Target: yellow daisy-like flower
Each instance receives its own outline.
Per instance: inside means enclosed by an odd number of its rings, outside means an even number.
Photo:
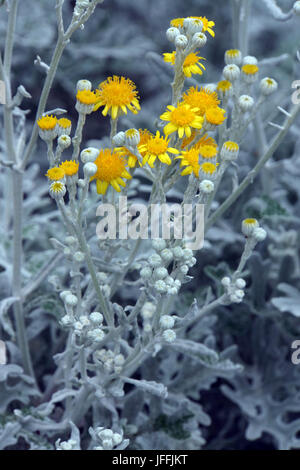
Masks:
[[[76,95],[76,99],[81,103],[85,105],[93,105],[96,103],[97,99],[95,92],[94,92],[90,90],[78,90]]]
[[[215,25],[214,21],[209,21],[206,17],[198,16],[190,16],[186,18],[196,19],[200,20],[202,23],[203,27],[202,32],[204,32],[208,31],[208,32],[213,38],[215,35],[213,29],[212,29]],[[171,21],[171,25],[175,27],[183,27],[183,22],[185,18],[176,18],[172,20]]]
[[[203,145],[199,146],[199,153],[203,159],[211,159],[215,158],[218,152],[217,149],[217,147],[213,145]]]
[[[121,155],[127,157],[127,161],[129,168],[134,168],[138,160],[140,167],[144,164],[139,162],[137,157],[125,147],[118,147],[114,149]],[[145,145],[150,138],[154,136],[153,135],[152,133],[146,129],[139,129],[140,139],[139,146],[138,144],[138,149],[142,157],[145,153]]]
[[[58,124],[61,128],[66,129],[70,127],[71,127],[71,121],[69,119],[65,118],[61,118],[58,120]]]
[[[114,120],[122,113],[127,114],[127,108],[132,112],[136,114],[140,109],[138,98],[138,95],[135,84],[130,80],[122,76],[121,77],[114,75],[113,77],[109,77],[101,83],[96,91],[97,99],[97,103],[94,108],[95,112],[100,106],[104,106],[102,113],[105,117],[109,113]]]
[[[214,126],[217,126],[222,124],[226,118],[225,115],[225,110],[221,108],[217,107],[215,108],[211,108],[206,111],[205,116],[206,122]]]
[[[55,116],[49,115],[51,116],[47,115],[42,117],[37,121],[38,127],[42,130],[46,130],[46,131],[50,130],[54,130],[56,126],[57,122],[57,118]]]
[[[98,194],[105,194],[109,185],[110,185],[118,192],[122,191],[120,186],[125,187],[126,185],[122,178],[128,179],[132,178],[126,169],[126,161],[119,153],[114,150],[110,149],[102,149],[94,163],[97,165],[97,173],[91,177],[91,181],[96,179],[96,183],[97,189]]]
[[[204,65],[199,61],[202,60],[207,60],[203,57],[199,57],[197,53],[193,53],[188,54],[183,63],[182,69],[184,74],[187,77],[191,77],[193,73],[194,74],[198,74],[202,75],[203,73],[204,72],[200,69],[206,70],[205,69]],[[176,52],[176,51],[171,52],[173,53],[165,53],[163,54],[165,63],[166,62],[170,62],[173,66],[175,64]]]
[[[232,91],[232,84],[230,81],[226,80],[221,80],[223,81],[219,81],[217,85],[217,91],[219,94],[221,98],[227,97]]]
[[[74,160],[67,160],[61,163],[60,168],[62,168],[67,176],[71,176],[77,173],[79,168],[79,163],[78,163]]]
[[[193,173],[198,179],[199,175],[200,166],[199,161],[199,151],[195,148],[191,148],[190,150],[184,151],[183,150],[182,155],[181,155],[175,158],[181,159],[180,166],[184,166],[185,167],[181,173],[181,175],[189,175]]]
[[[174,154],[178,154],[180,152],[176,149],[168,146],[170,141],[166,137],[160,136],[160,132],[158,130],[155,136],[151,137],[144,146],[141,147],[141,150],[146,152],[145,153],[143,161],[143,164],[148,163],[151,168],[153,168],[153,165],[157,157],[162,163],[170,165],[172,161],[168,153]]]
[[[48,170],[45,176],[47,176],[49,180],[53,181],[57,181],[63,179],[65,175],[65,172],[63,168],[57,167],[53,167]]]
[[[217,93],[209,90],[205,88],[198,89],[198,87],[190,87],[187,91],[183,96],[183,102],[187,104],[193,108],[198,108],[197,114],[204,116],[206,111],[211,108],[216,108],[220,103]]]
[[[253,64],[245,64],[247,65],[243,65],[241,71],[246,75],[254,75],[258,73],[259,69],[259,67],[257,65]]]
[[[205,162],[200,165],[200,170],[201,174],[205,177],[210,177],[215,176],[217,169],[218,164],[214,164],[209,162]]]
[[[175,107],[171,105],[167,106],[168,111],[167,111],[160,116],[161,119],[169,122],[164,128],[164,132],[167,136],[176,131],[178,132],[179,139],[185,135],[190,138],[192,133],[192,128],[199,129],[201,130],[204,118],[198,115],[198,108],[193,108],[184,103],[180,103]]]

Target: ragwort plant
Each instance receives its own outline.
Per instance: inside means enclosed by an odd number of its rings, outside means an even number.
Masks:
[[[211,425],[211,419],[199,402],[199,389],[208,390],[218,377],[231,378],[233,384],[246,380],[233,348],[225,345],[223,350],[216,345],[213,330],[217,318],[213,313],[230,305],[241,305],[247,292],[246,265],[257,244],[264,241],[267,233],[255,217],[241,219],[241,237],[245,244],[235,269],[220,278],[217,290],[208,289],[201,306],[194,298],[189,306],[180,299],[182,286],[192,281],[190,270],[197,262],[197,252],[190,249],[186,239],[175,237],[175,226],[171,238],[137,239],[108,237],[96,235],[96,209],[109,202],[120,216],[120,197],[128,196],[128,219],[135,214],[129,210],[134,204],[141,181],[150,188],[147,204],[164,204],[180,184],[184,189],[180,204],[204,205],[205,233],[213,226],[244,192],[272,156],[293,124],[300,110],[299,103],[287,111],[281,108],[286,117],[269,144],[261,130],[262,151],[257,162],[241,181],[239,177],[240,153],[245,135],[253,123],[260,123],[261,111],[279,85],[273,78],[260,76],[260,66],[257,58],[248,55],[247,25],[249,14],[248,1],[233,1],[235,49],[225,50],[225,65],[218,83],[201,83],[209,68],[209,57],[204,57],[206,43],[218,35],[218,24],[204,16],[190,16],[172,19],[166,33],[172,50],[163,54],[163,59],[173,71],[170,102],[162,104],[162,112],[150,129],[122,129],[122,115],[129,113],[136,114],[142,109],[138,91],[130,78],[116,75],[104,78],[96,87],[85,77],[74,86],[74,103],[78,116],[75,126],[62,109],[45,110],[61,56],[76,29],[82,28],[102,0],[77,0],[69,26],[65,28],[63,17],[63,0],[55,1],[58,32],[56,45],[49,66],[39,60],[39,65],[46,73],[36,118],[29,140],[25,134],[26,112],[20,107],[24,99],[30,99],[30,93],[20,84],[14,97],[10,86],[13,46],[18,0],[6,1],[8,12],[7,37],[3,54],[0,58],[0,77],[5,83],[6,103],[3,107],[4,121],[4,143],[1,160],[4,177],[3,245],[12,255],[2,252],[3,266],[10,276],[11,288],[4,286],[4,296],[1,302],[1,319],[3,337],[0,373],[0,444],[1,448],[64,449],[199,449],[206,444],[202,428]],[[46,208],[52,200],[50,224],[38,247],[50,256],[37,259],[40,270],[30,271],[30,261],[23,252],[26,238],[23,229],[23,217],[33,217],[41,202]],[[84,147],[84,131],[90,115],[100,112],[110,121],[111,131],[104,147]],[[29,163],[38,137],[44,141],[49,165],[42,188],[35,188],[36,171]],[[289,20],[293,12],[283,14],[273,1],[265,2],[271,13]],[[224,200],[219,199],[220,189],[229,179],[233,183]],[[224,394],[239,403],[236,391],[224,386]],[[54,360],[46,371],[40,361],[49,361]],[[48,329],[44,338],[37,340],[46,324]],[[193,78],[195,84],[187,87],[186,78]],[[293,11],[299,14],[299,2],[295,2]],[[6,365],[5,344],[10,354]],[[279,446],[289,446],[278,437]],[[43,287],[47,278],[52,289]],[[26,196],[29,188],[36,197]]]

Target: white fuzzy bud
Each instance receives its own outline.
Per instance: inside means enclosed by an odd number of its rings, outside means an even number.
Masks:
[[[78,91],[91,90],[92,88],[92,84],[89,80],[83,79],[78,81],[76,86],[77,90]]]
[[[299,17],[300,15],[300,1],[296,1],[293,6],[293,10],[294,14],[298,15]]]
[[[266,77],[262,79],[260,83],[260,88],[262,95],[267,96],[271,94],[276,91],[278,87],[278,83],[273,79],[268,77]]]
[[[174,282],[175,287],[180,288],[181,287],[181,283],[179,279],[175,279]]]
[[[91,312],[90,317],[89,316],[91,322],[96,325],[102,324],[103,320],[103,316],[100,312],[94,311],[95,312]]]
[[[153,274],[156,279],[164,279],[168,274],[168,273],[167,269],[163,267],[160,267],[155,269]]]
[[[176,36],[175,40],[175,44],[176,48],[181,49],[187,48],[186,47],[188,43],[188,40],[186,36],[182,34],[180,34]]]
[[[186,260],[190,260],[193,256],[193,251],[190,249],[187,248],[183,249],[183,258]]]
[[[230,297],[230,301],[234,303],[240,303],[242,300],[243,299],[239,297],[234,294],[231,294]]]
[[[89,178],[95,175],[96,174],[98,169],[96,164],[89,162],[90,163],[85,163],[83,167],[84,176],[87,178]]]
[[[175,321],[173,317],[169,315],[163,315],[160,319],[159,324],[160,322],[160,326],[164,329],[170,329],[174,327]]]
[[[97,279],[101,284],[102,282],[102,284],[107,282],[108,278],[107,274],[104,272],[98,272],[97,275]]]
[[[207,41],[207,39],[206,35],[202,32],[198,32],[194,34],[192,38],[192,46],[197,47],[195,48],[200,48],[204,47]]]
[[[113,431],[109,429],[105,429],[101,430],[97,433],[100,439],[103,440],[108,439],[112,439],[113,437]]]
[[[196,258],[194,257],[192,257],[188,262],[187,260],[187,264],[189,267],[193,267],[197,262]]]
[[[169,27],[171,28],[167,29],[166,34],[167,38],[170,42],[174,42],[177,36],[180,35],[180,32],[178,28],[174,27]]]
[[[125,142],[125,132],[121,131],[116,134],[115,135],[112,140],[114,145],[118,147],[123,146],[124,146]]]
[[[49,192],[50,196],[54,199],[58,200],[64,197],[66,193],[66,187],[62,182],[56,181],[50,185]]]
[[[221,283],[224,287],[229,287],[231,283],[231,281],[229,277],[227,276],[226,276],[222,278]]]
[[[88,334],[89,338],[93,339],[96,342],[100,342],[104,339],[105,335],[103,331],[99,328],[96,328],[96,329],[89,331]]]
[[[225,79],[231,82],[233,82],[238,79],[240,75],[240,71],[239,67],[235,64],[228,64],[230,65],[226,65],[223,70],[223,75]]]
[[[144,319],[148,319],[152,318],[156,310],[156,305],[150,302],[145,302],[145,303],[142,308],[141,313],[141,314]]]
[[[180,268],[180,272],[185,275],[188,273],[189,269],[190,268],[186,265],[182,265]]]
[[[183,26],[185,30],[188,35],[192,35],[196,33],[200,33],[201,32],[203,28],[203,24],[201,20],[194,18],[185,18],[183,22]]]
[[[125,358],[123,354],[118,354],[114,357],[114,361],[115,365],[120,366],[122,366],[124,364],[125,360]]]
[[[138,145],[140,141],[140,134],[138,130],[134,128],[130,129],[128,129],[125,133],[125,144],[128,148],[128,146],[134,147]]]
[[[78,301],[77,297],[75,295],[71,294],[70,294],[68,295],[64,298],[64,300],[65,304],[70,306],[73,307],[77,305]]]
[[[152,245],[155,250],[158,251],[164,250],[166,247],[166,241],[163,239],[155,239],[152,241]]]
[[[64,134],[59,137],[57,143],[58,141],[58,146],[63,150],[67,148],[71,145],[71,138],[67,135]]]
[[[83,252],[78,251],[76,252],[75,252],[73,256],[75,261],[79,262],[83,262],[85,258],[85,256]]]
[[[99,154],[99,150],[93,147],[88,147],[90,148],[83,149],[81,152],[80,156],[82,163],[86,163],[93,162],[95,161]]]
[[[235,283],[236,287],[239,287],[237,288],[241,289],[245,288],[246,284],[245,280],[241,278],[238,278]]]
[[[67,236],[65,239],[65,243],[72,246],[73,244],[74,246],[77,242],[76,238],[72,236]]]
[[[78,321],[74,323],[75,333],[80,335],[84,327],[84,325],[79,321]]]
[[[254,101],[252,97],[248,95],[241,95],[239,98],[238,103],[241,110],[241,111],[246,112],[252,109],[253,105],[254,105]]]
[[[240,65],[242,61],[242,54],[240,50],[236,49],[230,49],[225,52],[224,60],[227,65],[231,64]]]
[[[167,293],[170,295],[177,295],[178,293],[178,289],[175,287],[170,287],[167,289]]]
[[[243,290],[239,289],[237,289],[234,293],[237,297],[241,299],[243,298],[245,294]]]
[[[247,218],[242,221],[242,233],[246,236],[248,237],[251,236],[254,230],[259,227],[259,224],[257,220],[253,218]]]
[[[154,287],[159,293],[166,293],[167,291],[167,287],[166,283],[162,280],[159,280],[155,282]]]
[[[175,259],[179,259],[183,257],[184,256],[183,249],[180,247],[176,247],[172,249],[173,253]]]
[[[81,315],[79,319],[82,325],[85,326],[89,326],[90,324],[90,322],[87,316],[85,315]]]
[[[202,180],[199,186],[200,191],[204,193],[205,194],[209,194],[213,192],[214,190],[214,183],[212,181],[208,180]]]
[[[63,326],[70,326],[73,322],[73,318],[69,315],[64,315],[61,319],[60,321]]]
[[[258,63],[257,58],[253,56],[245,56],[243,59],[243,65],[257,65]]]
[[[68,290],[69,291],[63,291],[60,293],[60,297],[64,302],[65,300],[65,299],[67,296],[72,294],[72,292]]]
[[[118,433],[114,433],[112,439],[115,446],[119,445],[122,441],[123,439],[122,435]]]
[[[259,228],[255,228],[252,234],[253,238],[258,242],[264,241],[267,236],[267,232],[262,228],[258,227]]]
[[[171,343],[175,341],[176,339],[176,334],[173,330],[169,329],[167,329],[163,332],[162,336],[165,341]]]
[[[161,257],[157,254],[154,254],[150,256],[149,260],[149,264],[154,267],[160,267],[162,265],[162,261]]]
[[[150,279],[152,275],[152,270],[148,267],[144,267],[140,272],[141,277],[145,280]]]
[[[104,450],[111,450],[113,447],[113,443],[112,439],[106,439],[102,441],[102,443]]]
[[[174,42],[177,36],[179,36],[180,32],[178,28],[172,27],[168,29],[167,28],[166,34],[168,41],[173,42]]]
[[[164,261],[169,262],[173,260],[173,254],[171,250],[169,249],[165,249],[160,252],[160,255]]]

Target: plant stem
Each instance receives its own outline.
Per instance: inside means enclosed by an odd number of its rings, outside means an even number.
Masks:
[[[205,231],[207,231],[225,211],[231,207],[231,206],[236,200],[253,181],[257,175],[260,170],[265,164],[273,155],[276,150],[284,138],[297,116],[300,110],[300,104],[293,107],[293,109],[290,115],[286,120],[283,126],[283,129],[279,131],[270,144],[266,151],[252,170],[248,174],[234,192],[221,205],[208,220],[205,227]]]

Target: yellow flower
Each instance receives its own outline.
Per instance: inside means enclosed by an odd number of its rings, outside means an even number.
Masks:
[[[195,53],[191,52],[193,53],[188,54],[183,63],[182,69],[184,74],[187,77],[191,77],[193,73],[194,74],[198,74],[202,75],[203,73],[201,69],[201,67],[204,71],[205,69],[204,65],[200,62],[201,58],[203,61],[206,58],[200,57]],[[171,52],[173,53],[164,53],[164,61],[166,62],[170,62],[173,66],[175,63],[176,51]]]
[[[95,92],[88,90],[78,90],[76,96],[77,100],[81,103],[85,105],[93,105],[96,103],[97,99]]]
[[[58,181],[55,181],[50,185],[49,192],[52,198],[53,197],[55,199],[60,199],[64,196],[66,192],[66,188],[64,184]]]
[[[69,119],[65,118],[62,118],[58,120],[58,124],[61,128],[66,129],[70,127],[71,127],[71,121]]]
[[[254,75],[258,73],[259,69],[259,67],[257,65],[253,64],[245,64],[247,65],[243,65],[241,71],[246,75]]]
[[[55,129],[57,123],[57,119],[55,116],[49,115],[51,116],[47,115],[42,117],[37,121],[38,127],[42,130],[49,131]]]
[[[108,77],[108,79],[99,84],[98,90],[96,90],[97,98],[97,103],[93,110],[96,111],[100,106],[104,106],[102,113],[105,117],[109,113],[114,120],[122,113],[127,114],[127,108],[132,112],[136,114],[140,109],[138,98],[138,95],[135,84],[129,79],[128,79],[114,75],[113,77]]]
[[[65,135],[70,135],[71,129],[72,124],[70,120],[66,118],[62,118],[57,121],[58,126],[57,128],[58,132],[58,136]]]
[[[167,136],[176,131],[178,132],[179,139],[185,135],[190,138],[192,132],[191,128],[200,129],[202,128],[203,121],[202,117],[197,115],[198,111],[198,108],[192,108],[187,104],[183,103],[179,103],[176,107],[170,105],[166,107],[169,111],[164,112],[160,117],[161,119],[169,122],[164,128],[164,132]]]
[[[221,125],[224,121],[226,118],[224,114],[225,114],[225,110],[221,108],[217,107],[215,108],[211,108],[207,110],[205,114],[206,122],[214,126]]]
[[[121,155],[127,157],[127,161],[129,168],[134,168],[138,160],[138,158],[131,152],[125,147],[118,147],[114,149]],[[146,151],[144,147],[147,142],[153,135],[151,132],[146,129],[139,129],[140,138],[140,142],[138,146],[138,149],[141,155],[143,156],[145,152]],[[141,167],[144,163],[139,163]]]
[[[199,149],[202,146],[206,146],[206,145],[215,147],[216,148],[217,148],[217,144],[214,138],[210,137],[206,134],[204,135],[203,135],[199,141],[195,144],[192,146]]]
[[[213,145],[203,145],[199,146],[199,152],[203,159],[211,159],[215,158],[218,152],[217,151],[217,147]]]
[[[215,34],[212,28],[216,25],[215,24],[214,21],[211,21],[206,18],[207,17],[197,16],[189,16],[188,18],[201,20],[200,21],[202,22],[203,26],[202,32],[204,32],[208,31],[208,32],[213,38],[215,35]],[[171,21],[171,25],[175,27],[183,27],[183,22],[185,18],[177,18],[172,20]]]
[[[210,108],[218,107],[220,103],[217,93],[209,90],[205,88],[198,89],[198,87],[190,87],[187,91],[183,96],[183,102],[187,104],[193,108],[198,108],[197,114],[204,116],[206,111]]]
[[[77,173],[78,172],[79,164],[74,160],[67,160],[63,162],[62,162],[60,166],[60,168],[62,168],[67,176],[71,176]]]
[[[227,97],[232,91],[232,84],[230,81],[226,80],[221,80],[223,81],[218,82],[217,86],[217,90],[221,98]]]
[[[216,173],[218,164],[219,163],[215,164],[209,162],[205,162],[200,165],[200,170],[201,174],[205,177],[214,177]]]
[[[185,166],[185,167],[181,173],[181,175],[189,175],[193,173],[198,179],[199,175],[199,171],[200,167],[199,160],[199,151],[194,148],[189,149],[191,150],[183,151],[181,155],[175,158],[181,159],[180,166]]]
[[[259,222],[254,218],[247,218],[242,221],[242,232],[246,237],[251,236],[255,229],[259,227]]]
[[[180,152],[176,149],[168,146],[169,142],[166,137],[160,136],[160,131],[157,131],[155,136],[151,137],[144,146],[141,147],[141,150],[146,152],[145,153],[143,161],[143,164],[148,163],[151,168],[153,168],[153,165],[157,157],[162,163],[170,165],[172,161],[168,153],[174,154],[178,154]]]
[[[60,180],[64,178],[65,174],[65,172],[63,168],[58,167],[54,167],[50,169],[47,172],[45,176],[47,176],[49,180],[54,181]]]
[[[109,184],[118,192],[122,191],[121,190],[120,186],[125,187],[126,185],[122,178],[131,179],[131,176],[126,169],[126,161],[119,153],[114,150],[110,149],[102,149],[94,163],[97,165],[97,172],[92,178],[91,176],[91,181],[96,179],[97,192],[100,194],[105,194],[109,185]]]

